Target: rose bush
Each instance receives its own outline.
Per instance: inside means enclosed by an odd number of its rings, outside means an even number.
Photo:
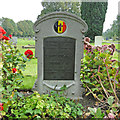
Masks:
[[[84,42],[85,42],[84,46],[84,50],[85,56],[83,60],[83,64],[81,68],[81,79],[85,88],[86,86],[87,88],[90,92],[87,93],[87,95],[90,93],[92,93],[94,97],[101,101],[106,99],[107,100],[109,96],[114,95],[115,97],[116,102],[120,101],[119,100],[116,93],[116,89],[120,89],[120,73],[119,71],[120,67],[116,68],[116,66],[118,63],[118,61],[114,60],[112,60],[112,56],[115,50],[115,46],[114,44],[108,45],[109,46],[104,45],[101,47],[97,46],[97,47],[90,45],[88,38],[85,38]]]
[[[96,46],[96,47],[89,44],[90,40],[89,38],[85,38],[84,45],[84,57],[82,61],[81,70],[81,75],[80,77],[84,87],[86,88],[86,95],[92,94],[94,97],[94,98],[103,103],[107,101],[110,96],[114,96],[112,97],[115,98],[113,103],[115,104],[116,108],[112,109],[112,112],[118,116],[118,113],[115,111],[119,111],[118,107],[117,107],[120,102],[119,98],[117,94],[117,89],[119,92],[120,88],[120,67],[118,66],[119,62],[119,61],[112,59],[112,55],[113,55],[115,50],[115,46],[114,44],[108,45],[103,45],[102,47]],[[109,114],[110,110],[108,113]]]
[[[10,37],[4,36],[2,35],[6,33],[2,27],[0,27],[0,31],[2,31],[1,34],[1,40],[0,38],[1,44],[0,42],[2,49],[2,67],[3,65],[2,70],[2,81],[0,81],[0,85],[3,85],[0,88],[0,92],[2,95],[2,100],[0,102],[5,103],[3,104],[5,105],[1,106],[1,110],[3,110],[4,107],[4,111],[2,111],[2,116],[3,115],[4,115],[10,110],[10,106],[11,106],[13,101],[18,101],[21,96],[22,98],[22,94],[20,94],[17,90],[20,88],[22,81],[23,76],[22,71],[23,70],[25,69],[27,60],[26,55],[24,58],[24,54],[21,54],[19,50],[18,51],[17,46],[12,45],[9,43],[9,39],[13,36],[11,35],[8,36]]]
[[[6,32],[0,25],[0,41],[2,39],[4,34],[6,34]]]

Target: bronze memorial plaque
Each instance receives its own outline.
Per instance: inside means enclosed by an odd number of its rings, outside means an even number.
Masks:
[[[49,38],[45,38],[43,42],[44,52],[44,80],[74,80],[74,74],[75,58],[75,39],[66,37],[47,37]]]

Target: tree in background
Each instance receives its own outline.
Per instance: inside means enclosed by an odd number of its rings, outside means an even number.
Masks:
[[[44,0],[41,2],[41,3],[43,7],[43,10],[42,10],[40,15],[38,15],[38,19],[40,16],[46,15],[45,14],[57,11],[64,11],[72,13],[78,15],[76,16],[80,16],[80,2],[44,2]]]
[[[85,35],[91,38],[92,42],[94,42],[95,35],[96,36],[102,36],[103,28],[103,24],[105,20],[105,17],[107,9],[108,2],[82,2],[81,7],[81,18],[87,23],[88,27],[88,31]]]
[[[118,37],[120,41],[120,15],[117,16],[117,22],[118,20],[117,24],[118,22]]]
[[[38,15],[38,19],[39,17],[51,12],[60,11],[64,11],[72,13],[78,15],[76,16],[81,16],[82,19],[85,20],[85,21],[88,25],[88,31],[85,35],[91,38],[92,42],[94,42],[94,37],[97,36],[101,36],[102,34],[103,28],[103,24],[105,20],[105,16],[107,9],[108,2],[82,2],[82,4],[79,2],[44,2],[44,0],[42,2],[43,10],[42,10],[40,15]]]
[[[120,16],[117,16],[117,19],[113,21],[113,25],[112,23],[111,28],[106,30],[103,34],[104,38],[107,39],[105,38],[109,39],[118,40],[116,39],[120,37],[120,35],[119,37],[120,33],[120,29],[119,31],[120,27],[119,29],[120,25],[119,27],[120,23]]]
[[[15,36],[17,35],[17,26],[15,22],[11,19],[7,18],[2,18],[2,22],[3,20],[2,25],[3,27],[7,33],[7,37],[10,33],[11,34]]]
[[[29,20],[23,20],[25,21],[20,21],[17,23],[18,31],[18,36],[22,36],[26,37],[30,36],[31,38],[34,34],[33,27],[33,22]]]
[[[0,18],[0,22],[2,22],[2,25],[1,25],[5,30],[7,33],[6,35],[8,36],[10,34],[14,35],[12,36],[23,37],[33,37],[34,35],[33,26],[33,22],[29,20],[20,21],[17,23],[15,23],[12,19],[6,18]]]

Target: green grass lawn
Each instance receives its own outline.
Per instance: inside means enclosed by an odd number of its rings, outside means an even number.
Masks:
[[[37,78],[37,59],[35,57],[35,49],[33,49],[35,48],[29,49],[33,51],[34,58],[29,61],[26,63],[26,67],[25,71],[23,71],[24,76],[23,81],[23,85],[21,89],[32,89],[33,86],[35,81]],[[24,39],[26,40],[20,39],[18,39],[17,46],[20,51],[20,53],[21,53],[25,54],[23,53],[28,49],[23,49],[22,46],[30,44],[31,45],[35,45],[35,41],[34,40],[30,40]]]
[[[34,55],[34,59],[31,60],[26,63],[26,69],[27,70],[23,71],[24,76],[23,81],[23,85],[21,89],[32,89],[33,86],[35,81],[36,81],[37,77],[37,59],[35,57],[35,49],[33,48],[34,49],[29,49],[33,51]],[[24,52],[28,49],[23,49],[22,46],[30,44],[31,45],[35,45],[35,41],[34,40],[30,40],[24,39],[26,40],[20,39],[18,39],[17,46],[20,51],[20,52],[24,54]],[[118,60],[118,54],[116,51],[113,56],[113,60],[114,59]],[[103,46],[104,44],[109,45],[112,43],[107,43],[103,42]],[[114,44],[116,45],[116,48],[118,48],[118,44]],[[95,44],[93,43],[89,43],[93,45]]]

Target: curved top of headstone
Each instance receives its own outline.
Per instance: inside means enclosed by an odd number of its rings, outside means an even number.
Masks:
[[[88,29],[88,27],[84,20],[83,20],[79,17],[78,16],[71,13],[65,12],[54,12],[47,14],[38,18],[39,19],[35,22],[34,26],[34,30],[35,29],[37,25],[41,23],[46,21],[47,20],[55,18],[66,18],[71,19],[77,22],[78,22],[83,25],[84,29],[82,29],[82,33],[86,32]]]

